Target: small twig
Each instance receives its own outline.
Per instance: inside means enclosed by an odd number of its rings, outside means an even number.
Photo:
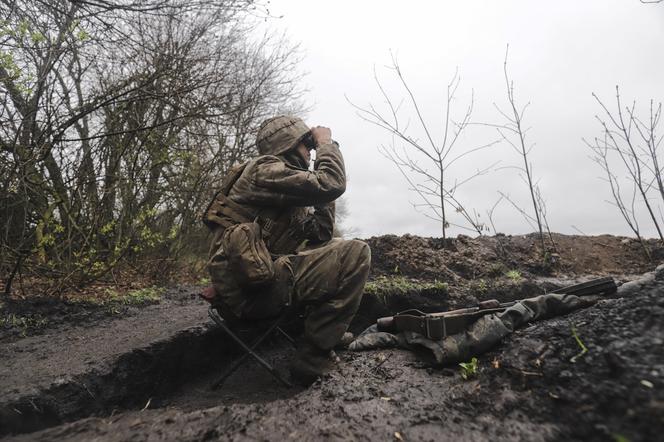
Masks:
[[[571,225],[571,227],[582,235],[585,236],[590,236],[584,232],[575,226],[575,225]]]
[[[581,340],[577,333],[576,329],[574,325],[573,324],[571,328],[572,334],[572,335],[581,349],[581,351],[576,355],[570,359],[570,363],[575,363],[577,359],[585,355],[588,351],[588,349]]]
[[[542,377],[543,375],[542,373],[532,372],[524,370],[518,370],[519,373],[525,376],[533,376]]]
[[[372,371],[377,371],[391,356],[391,354],[390,354],[386,357],[375,366],[370,370]]]

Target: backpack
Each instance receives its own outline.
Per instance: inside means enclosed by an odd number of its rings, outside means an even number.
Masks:
[[[248,163],[244,163],[231,169],[223,181],[220,189],[206,209],[203,221],[211,230],[221,226],[224,230],[221,239],[220,246],[223,250],[235,279],[242,288],[254,288],[270,284],[275,279],[275,270],[271,255],[264,241],[261,226],[257,221],[259,216],[229,199],[228,195],[232,187],[242,174]]]

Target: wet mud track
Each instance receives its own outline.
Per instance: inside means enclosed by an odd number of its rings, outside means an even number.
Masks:
[[[147,307],[127,317],[102,319],[96,324],[75,325],[69,324],[39,335],[0,344],[0,434],[29,432],[92,415],[109,415],[115,410],[130,409],[160,392],[167,392],[186,381],[191,374],[202,371],[223,359],[224,342],[218,339],[219,332],[208,325],[204,303],[193,300],[187,292],[176,299],[166,299],[161,304]],[[217,342],[221,353],[209,351]]]
[[[117,347],[73,346],[70,355],[45,355],[43,367],[39,365],[39,355],[30,354],[31,339],[56,339],[53,335],[29,338],[16,343],[23,350],[11,353],[5,347],[3,357],[15,357],[14,370],[37,363],[37,369],[27,369],[23,378],[15,373],[2,373],[2,424],[4,433],[31,433],[7,437],[7,440],[657,440],[664,431],[664,281],[652,274],[621,289],[621,298],[605,300],[585,310],[540,322],[515,332],[498,347],[479,357],[479,371],[471,380],[462,379],[458,367],[432,368],[416,354],[395,349],[362,353],[340,352],[341,361],[334,372],[308,389],[281,387],[256,363],[245,364],[219,391],[213,392],[208,388],[233,352],[205,318],[205,306],[196,302],[164,303],[146,310],[154,320],[153,335],[149,326],[130,318],[106,326],[106,336],[112,334]],[[263,351],[283,371],[292,350],[275,340]],[[93,330],[75,328],[59,335],[73,343],[76,333],[82,333],[87,341],[95,344],[95,333],[104,334],[104,326]],[[84,357],[83,348],[98,348],[97,354]],[[62,351],[64,343],[52,342],[54,351]],[[8,379],[24,379],[20,385],[10,385]],[[583,354],[577,337],[589,351]]]

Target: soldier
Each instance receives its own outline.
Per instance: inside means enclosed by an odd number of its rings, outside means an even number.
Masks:
[[[309,384],[331,368],[330,350],[339,344],[359,306],[370,265],[370,249],[366,243],[354,240],[333,239],[335,200],[345,191],[346,179],[343,158],[337,143],[332,140],[330,129],[325,127],[309,128],[301,119],[290,116],[279,116],[266,120],[259,128],[256,142],[260,155],[235,169],[225,179],[221,191],[207,210],[206,222],[213,232],[208,268],[215,291],[215,302],[225,311],[243,319],[262,319],[276,316],[291,304],[305,312],[304,333],[295,359],[291,364],[291,377],[303,384]],[[228,255],[229,244],[224,245],[224,232],[239,223],[252,221],[258,224],[269,255],[265,264],[274,268],[274,277],[256,287],[243,279]],[[253,264],[261,262],[260,251],[263,241],[258,240],[257,245],[243,248],[259,254],[248,261]],[[316,158],[313,170],[309,170],[311,149],[316,149]]]

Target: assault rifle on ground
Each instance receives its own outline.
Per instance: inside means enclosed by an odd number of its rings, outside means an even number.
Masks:
[[[410,331],[419,333],[430,339],[439,340],[451,335],[463,332],[470,325],[484,315],[501,312],[521,301],[520,300],[502,303],[494,299],[479,302],[477,307],[466,308],[444,312],[432,313],[425,313],[415,309],[403,311],[394,316],[379,318],[377,322],[378,331],[394,333],[405,331]],[[595,295],[596,296],[614,294],[617,290],[617,286],[613,278],[605,277],[556,290],[550,293],[583,296]]]

